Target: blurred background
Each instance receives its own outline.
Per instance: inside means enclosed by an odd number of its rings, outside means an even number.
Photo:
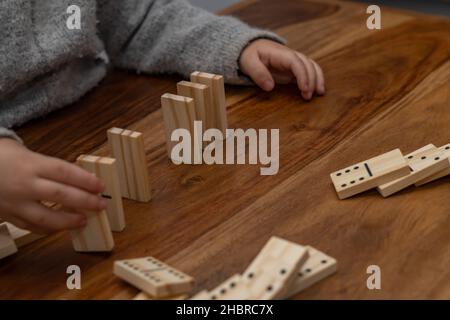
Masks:
[[[440,15],[445,15],[450,16],[450,0],[381,0],[377,1],[373,0],[356,0],[359,2],[364,2],[370,4],[376,4],[381,6],[385,5],[390,6],[413,10],[425,13]],[[188,0],[193,4],[201,7],[212,12],[216,12],[233,4],[239,2],[239,0]]]

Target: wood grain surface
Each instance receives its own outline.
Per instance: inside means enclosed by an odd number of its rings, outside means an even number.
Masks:
[[[175,166],[167,159],[159,97],[166,92],[176,92],[177,77],[139,76],[116,70],[97,88],[76,104],[19,128],[18,132],[32,150],[74,161],[79,154],[108,155],[106,129],[115,126],[144,132],[147,158],[154,196],[150,203],[124,202],[127,224],[124,232],[115,234],[116,246],[112,254],[80,254],[73,252],[68,233],[58,233],[21,249],[18,254],[0,262],[0,299],[93,299],[132,298],[138,291],[112,275],[113,261],[151,255],[194,277],[197,291],[214,287],[234,274],[242,272],[268,239],[273,235],[314,247],[336,258],[339,265],[338,273],[294,297],[300,299],[404,299],[450,299],[450,178],[445,178],[419,188],[410,188],[386,199],[371,191],[340,202],[330,182],[329,173],[396,148],[408,153],[430,143],[440,146],[450,142],[450,20],[382,7],[382,30],[372,31],[366,28],[366,6],[346,1],[322,0],[299,1],[295,0],[252,0],[243,2],[225,11],[259,27],[272,28],[287,39],[292,47],[317,59],[327,75],[327,95],[305,103],[294,86],[279,86],[273,93],[265,93],[254,87],[227,87],[228,120],[230,128],[280,128],[280,170],[276,176],[259,176],[259,166],[243,165],[211,166]],[[66,267],[75,264],[82,268],[82,290],[69,291],[66,287]],[[382,273],[382,289],[371,291],[366,288],[366,268],[373,264],[380,265]]]

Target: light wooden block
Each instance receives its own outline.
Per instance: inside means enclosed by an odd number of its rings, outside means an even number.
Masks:
[[[408,175],[391,181],[387,183],[383,184],[378,187],[378,191],[382,194],[383,197],[387,197],[412,185],[419,181],[424,179],[436,173],[449,167],[450,165],[448,158],[444,156],[444,153],[432,145],[428,145],[405,156],[410,169],[410,171]]]
[[[6,224],[2,223],[0,226],[0,259],[10,256],[14,254],[18,251],[18,249],[10,233]]]
[[[344,199],[371,189],[388,182],[407,175],[409,174],[410,170],[404,157],[399,149],[396,149],[381,155],[332,173],[330,176],[339,198],[340,199]]]
[[[202,290],[195,295],[190,298],[190,300],[211,300],[211,298],[209,292],[206,290]]]
[[[213,120],[214,118],[214,123],[212,127],[219,129],[222,133],[225,138],[226,136],[226,130],[228,126],[225,89],[223,76],[207,73],[195,71],[190,76],[191,82],[203,84],[209,87],[211,93],[212,101],[212,110],[214,113]]]
[[[106,210],[110,226],[112,231],[121,232],[125,227],[125,218],[119,182],[118,172],[115,159],[106,157],[100,157],[88,155],[81,155],[77,160],[79,165],[88,171],[96,175],[105,185],[105,190],[101,196],[106,200],[107,206]]]
[[[285,296],[290,285],[296,276],[297,272],[304,263],[308,257],[308,252],[304,247],[299,245],[276,237],[272,237],[242,275],[242,279],[247,288],[250,300],[263,300],[280,299]]]
[[[429,183],[444,177],[450,175],[450,165],[448,168],[440,171],[432,175],[425,179],[419,181],[414,185],[418,186],[421,186],[425,184]],[[443,152],[446,157],[447,155],[450,163],[450,143],[439,148],[439,150]]]
[[[285,298],[288,298],[299,293],[305,289],[311,286],[325,278],[331,275],[337,271],[337,261],[333,258],[318,250],[310,246],[306,246],[309,256],[304,265],[298,270],[297,274],[286,295]]]
[[[74,250],[78,252],[106,252],[111,251],[114,247],[114,242],[107,214],[105,210],[99,212],[89,211],[83,211],[87,218],[87,223],[85,227],[70,231]],[[93,173],[97,172],[95,157],[89,156],[82,156],[77,159],[77,164],[82,168]]]
[[[241,275],[238,274],[231,277],[224,282],[216,288],[209,292],[210,300],[246,300],[251,299],[251,294],[246,284],[242,279]]]
[[[203,130],[207,130],[214,127],[215,119],[214,120],[215,114],[213,111],[211,92],[208,86],[203,84],[190,82],[186,81],[182,81],[177,84],[177,91],[178,95],[191,98],[194,100],[195,108],[195,120],[202,121]]]
[[[202,153],[201,137],[202,131],[195,132],[194,127],[194,122],[196,119],[196,112],[194,100],[192,98],[166,93],[161,98],[161,102],[163,117],[165,123],[166,139],[168,157],[171,159],[172,148],[180,142],[175,141],[171,141],[171,137],[174,130],[179,129],[185,129],[189,131],[191,136],[191,157],[190,155],[189,160],[192,164],[201,159]]]
[[[3,223],[6,225],[9,231],[11,236],[15,242],[16,246],[19,248],[27,245],[44,237],[46,236],[44,235],[39,235],[31,232],[31,231],[19,228],[12,224],[7,222]]]
[[[118,128],[113,128],[108,131],[108,140],[111,151],[117,162],[117,166],[120,188],[122,197],[142,202],[147,202],[151,200],[151,189],[145,153],[144,142],[142,133]]]
[[[159,298],[184,294],[188,293],[192,288],[194,283],[193,278],[152,257],[146,257],[144,258],[116,261],[114,264],[114,273],[115,275],[155,298]]]
[[[147,300],[159,300],[151,296],[144,292],[140,292],[140,293],[136,295],[133,299],[134,300],[142,300],[140,301]],[[165,297],[164,300],[186,300],[188,297],[188,295],[184,294],[183,295],[179,295],[171,297]]]

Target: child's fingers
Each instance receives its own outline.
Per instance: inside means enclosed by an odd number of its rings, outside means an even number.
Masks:
[[[5,220],[13,224],[13,225],[22,229],[27,229],[28,225],[25,221],[15,216],[8,216]]]
[[[105,200],[100,197],[99,196],[80,189],[53,181],[44,179],[37,179],[33,187],[34,196],[35,200],[43,201],[42,200],[55,202],[64,206],[83,210],[102,211],[106,206]]]
[[[295,52],[299,59],[304,63],[308,77],[308,86],[307,99],[311,99],[316,87],[316,72],[312,62],[309,58],[302,54],[298,52]]]
[[[297,80],[293,76],[291,72],[285,73],[287,72],[283,72],[277,71],[278,70],[272,68],[270,71],[274,79],[277,84],[289,84],[294,82]]]
[[[325,79],[323,71],[321,67],[313,60],[311,60],[315,69],[316,73],[316,85],[317,93],[321,95],[324,95],[326,90],[325,87]]]
[[[308,92],[310,91],[308,74],[304,63],[298,56],[294,54],[293,58],[291,60],[290,65],[291,71],[294,75],[296,78],[298,87],[301,92],[304,99],[308,100],[312,97],[309,97],[309,93]]]
[[[94,175],[86,171],[75,165],[56,158],[45,157],[45,159],[39,163],[40,169],[38,173],[39,177],[59,182],[63,184],[71,185],[93,193],[101,193],[104,189],[103,183]]]
[[[241,64],[245,65],[245,70],[241,70],[247,75],[261,88],[266,91],[271,91],[275,85],[274,80],[271,74],[265,64],[260,60],[258,56],[254,56],[253,58],[249,59]]]
[[[33,229],[39,229],[39,233],[51,233],[56,231],[77,229],[86,225],[86,218],[83,214],[77,213],[71,213],[63,211],[49,209],[38,203],[33,202],[25,205],[22,209],[22,218],[32,226],[37,226]]]

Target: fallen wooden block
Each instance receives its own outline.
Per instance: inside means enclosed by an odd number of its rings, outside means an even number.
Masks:
[[[77,161],[80,166],[86,170],[96,175],[105,185],[105,190],[101,196],[106,200],[107,206],[106,210],[111,230],[119,232],[125,228],[125,217],[123,209],[123,206],[119,183],[118,172],[115,159],[106,157],[101,157],[89,155],[82,155],[78,157]]]
[[[144,146],[144,142],[142,133],[118,128],[112,128],[107,132],[109,145],[112,153],[117,162],[117,167],[121,193],[123,197],[134,200],[143,202],[147,202],[151,200],[151,190],[147,165]]]
[[[416,186],[421,186],[425,184],[429,183],[444,177],[450,175],[450,166],[446,169],[442,170],[426,178],[415,183]],[[443,152],[446,157],[447,155],[450,163],[450,143],[439,148],[439,150]]]
[[[44,235],[39,235],[27,230],[19,228],[12,224],[7,222],[3,222],[7,227],[11,236],[15,242],[16,246],[19,248],[29,244],[42,238],[46,236]]]
[[[400,178],[409,174],[410,170],[404,157],[399,149],[396,149],[389,152],[332,173],[330,176],[339,198],[340,199],[344,199],[371,189],[395,179]]]
[[[301,266],[304,264],[308,257],[308,252],[304,247],[294,243],[276,237],[272,237],[246,270],[242,276],[242,280],[248,290],[249,300],[263,300],[280,299],[285,296],[289,287]]]
[[[213,290],[209,292],[210,300],[247,300],[251,298],[251,294],[248,288],[247,289],[247,284],[243,281],[241,275],[237,274],[228,279],[223,283]]]
[[[310,246],[306,246],[309,256],[305,263],[298,271],[295,279],[289,288],[285,297],[288,298],[299,293],[305,289],[311,286],[334,273],[337,271],[337,261],[333,258],[318,250]]]
[[[190,78],[191,82],[195,83],[199,83],[208,86],[210,91],[210,95],[212,98],[212,106],[211,110],[214,114],[212,117],[214,123],[210,124],[208,120],[207,125],[220,130],[225,138],[226,136],[226,131],[228,124],[226,106],[226,100],[225,91],[224,80],[223,76],[208,73],[200,72],[196,71],[191,74]]]
[[[195,132],[194,127],[194,122],[196,119],[196,113],[194,101],[192,98],[165,93],[161,98],[161,102],[163,117],[165,125],[166,137],[166,141],[168,156],[174,163],[179,164],[183,161],[177,161],[172,155],[173,151],[177,153],[185,160],[184,163],[201,163],[202,156],[201,131]],[[172,141],[172,133],[178,129],[184,129],[190,132],[191,140],[191,154],[185,154],[174,149],[178,145],[178,141]]]
[[[189,293],[193,286],[193,278],[152,257],[148,257],[144,258],[118,261],[114,262],[114,274],[124,280],[153,297],[158,298],[174,296]]]
[[[0,226],[0,259],[10,256],[14,254],[18,251],[18,249],[10,233],[6,224],[2,223]]]
[[[106,211],[104,210],[99,212],[89,211],[83,211],[87,218],[87,223],[85,227],[70,231],[74,250],[78,252],[106,252],[111,251],[114,247],[114,241]],[[82,156],[77,159],[77,164],[84,169],[91,172],[97,172],[96,166],[96,162],[91,159],[93,161],[87,161],[90,156]]]
[[[379,186],[378,190],[383,197],[387,197],[412,185],[419,181],[424,179],[436,173],[449,167],[450,163],[447,156],[446,158],[442,152],[432,145],[428,145],[405,156],[410,169],[409,174],[403,177],[392,180]]]
[[[134,300],[159,300],[151,296],[144,292],[140,292],[140,293],[136,295],[133,299]],[[182,295],[175,296],[171,297],[167,297],[163,299],[165,300],[186,300],[188,297],[188,295],[184,294]]]
[[[190,300],[211,300],[211,297],[208,291],[206,290],[202,290],[195,295],[190,298]]]

